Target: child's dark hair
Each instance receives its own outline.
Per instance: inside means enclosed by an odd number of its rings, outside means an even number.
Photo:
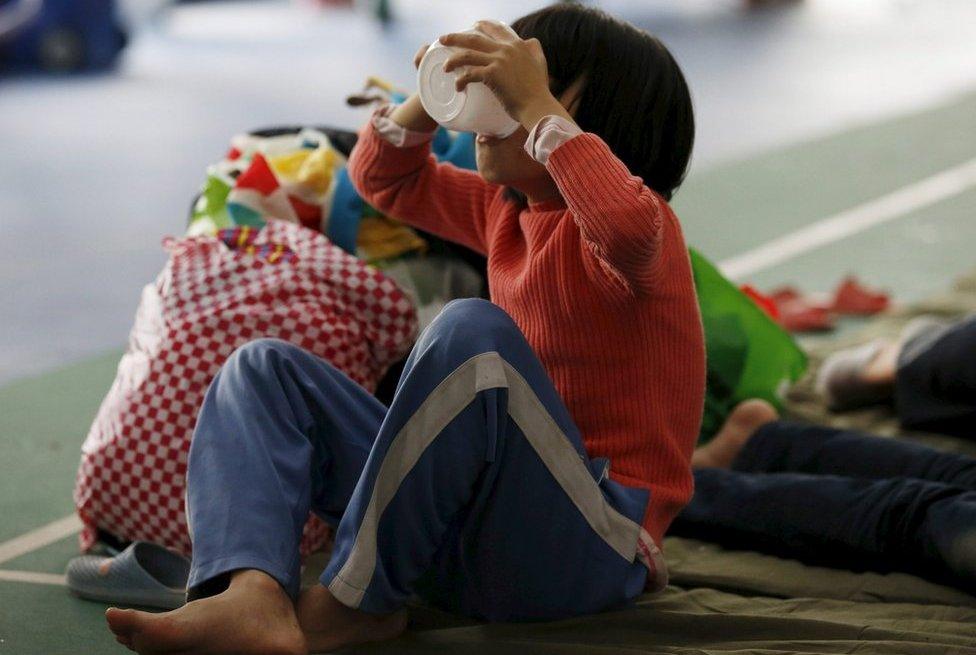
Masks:
[[[690,93],[680,67],[665,46],[656,38],[599,10],[566,2],[542,9],[516,20],[512,26],[522,39],[538,38],[547,60],[552,92],[557,98],[578,79],[583,78],[583,88],[574,119],[583,130],[599,135],[634,174],[642,178],[647,186],[669,200],[685,178],[694,140],[694,119]]]

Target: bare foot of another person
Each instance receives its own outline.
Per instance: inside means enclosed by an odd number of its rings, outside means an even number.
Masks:
[[[869,343],[837,352],[827,358],[821,367],[816,380],[816,388],[823,395],[831,411],[844,411],[887,402],[893,396],[899,356],[902,348],[901,342],[879,339]]]
[[[880,348],[874,357],[867,363],[862,371],[862,379],[869,384],[893,385],[896,378],[898,360],[903,345],[899,342],[885,342]]]
[[[191,602],[179,609],[163,613],[151,613],[113,608],[107,609],[106,616],[110,628],[120,643],[141,654],[190,653],[197,655],[225,654],[244,655],[304,655],[308,652],[303,634],[297,620],[292,601],[277,581],[261,571],[243,570],[235,573],[227,590],[215,596]]]
[[[325,586],[318,584],[302,592],[297,605],[298,619],[307,641],[309,652],[316,653],[327,652],[343,647],[366,642],[387,640],[397,637],[405,630],[407,623],[407,613],[405,609],[390,614],[378,615],[350,608],[338,601]]]
[[[903,328],[897,340],[883,341],[875,354],[864,366],[860,372],[860,380],[869,385],[881,385],[893,391],[897,376],[900,360],[903,352],[919,339],[930,339],[934,334],[935,338],[951,323],[939,317],[930,315],[921,315],[912,319]]]
[[[692,468],[729,468],[743,447],[760,427],[779,418],[777,411],[770,403],[759,399],[749,399],[736,406],[719,431],[707,444],[694,450],[692,461]]]

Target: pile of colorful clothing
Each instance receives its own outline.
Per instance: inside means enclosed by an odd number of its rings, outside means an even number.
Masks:
[[[294,133],[268,137],[249,134],[235,136],[224,159],[208,168],[207,178],[191,214],[188,236],[215,235],[218,230],[240,226],[260,228],[272,219],[301,225],[322,233],[337,246],[371,264],[381,264],[408,254],[426,252],[428,245],[414,230],[377,212],[363,202],[352,186],[345,169],[346,157],[333,144],[324,132],[308,127]]]

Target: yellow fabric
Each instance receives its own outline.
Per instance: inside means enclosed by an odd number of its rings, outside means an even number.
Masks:
[[[304,149],[269,158],[269,164],[281,183],[290,186],[297,186],[308,195],[315,197],[324,196],[329,189],[335,173],[345,162],[345,158],[336,150],[330,146],[323,146],[313,150]]]
[[[345,159],[338,151],[331,147],[320,147],[314,151],[306,158],[297,174],[297,182],[319,195],[325,194],[329,189],[336,171],[345,163]]]
[[[393,258],[411,252],[425,253],[428,244],[407,226],[381,215],[367,215],[362,218],[360,223],[357,241],[357,249],[360,256],[367,261],[373,261]]]
[[[302,149],[281,155],[279,155],[268,158],[268,162],[280,182],[296,182],[298,179],[298,174],[302,167],[313,151],[306,149]]]

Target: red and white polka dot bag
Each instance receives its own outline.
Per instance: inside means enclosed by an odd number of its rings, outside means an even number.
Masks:
[[[372,392],[389,366],[409,351],[418,330],[412,302],[389,278],[338,248],[323,235],[294,224],[272,221],[263,229],[239,228],[223,231],[216,237],[195,237],[164,240],[170,259],[154,284],[145,286],[127,349],[120,362],[115,380],[100,408],[84,444],[74,497],[84,527],[80,539],[83,550],[92,546],[100,529],[122,540],[147,540],[189,555],[191,547],[184,510],[186,461],[196,417],[208,386],[228,356],[238,347],[256,338],[271,337],[289,341],[325,359]],[[312,516],[305,528],[301,549],[305,555],[323,546],[330,535],[324,523]]]

